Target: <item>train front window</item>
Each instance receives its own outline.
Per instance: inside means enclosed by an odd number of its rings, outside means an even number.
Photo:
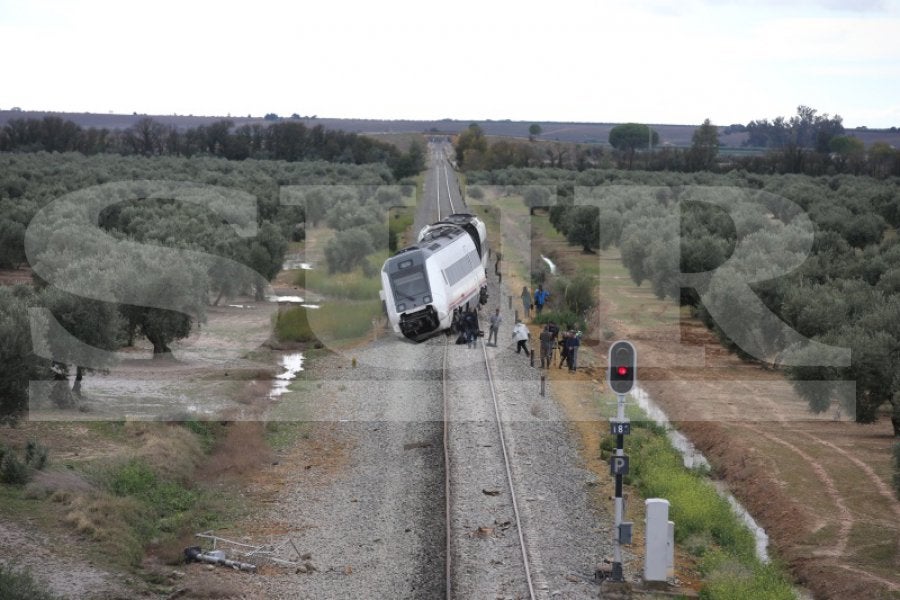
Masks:
[[[399,273],[392,276],[391,280],[394,292],[397,300],[404,299],[412,301],[424,295],[429,293],[429,286],[423,270],[417,269],[412,272]]]

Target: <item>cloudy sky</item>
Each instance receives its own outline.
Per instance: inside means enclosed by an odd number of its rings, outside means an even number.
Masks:
[[[495,119],[696,124],[707,118],[720,125],[793,114],[800,103],[843,118],[845,126],[900,127],[900,0],[651,0],[457,1],[452,2],[312,0],[308,2],[172,0],[0,0],[0,109],[214,115],[313,114],[330,117]]]

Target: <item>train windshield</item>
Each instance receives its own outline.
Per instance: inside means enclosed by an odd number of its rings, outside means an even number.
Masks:
[[[423,270],[420,268],[410,272],[406,272],[394,274],[391,278],[392,284],[396,298],[401,299],[414,300],[424,295],[429,293],[429,286]]]

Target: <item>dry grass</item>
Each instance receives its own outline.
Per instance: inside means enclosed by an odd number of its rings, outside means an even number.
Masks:
[[[176,424],[139,422],[131,425],[134,434],[142,440],[142,445],[135,455],[163,479],[182,482],[188,482],[192,480],[196,469],[203,459],[203,450],[197,436],[187,429]]]
[[[42,499],[51,498],[55,501],[78,494],[87,494],[96,488],[81,474],[71,470],[45,470],[35,472],[32,479],[26,487],[25,494],[27,498],[36,499]]]
[[[198,480],[210,482],[217,481],[221,482],[223,478],[236,478],[253,474],[272,461],[272,451],[266,440],[264,423],[257,421],[237,421],[229,424],[224,435],[200,469],[195,473]]]
[[[63,522],[71,526],[77,533],[102,546],[105,554],[114,563],[118,563],[122,566],[135,565],[139,563],[144,553],[143,544],[134,526],[145,517],[145,509],[137,499],[128,497],[116,497],[107,493],[98,491],[85,494],[59,496],[55,498],[63,507],[64,514]]]

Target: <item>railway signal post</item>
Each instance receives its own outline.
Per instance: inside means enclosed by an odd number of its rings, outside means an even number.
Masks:
[[[607,381],[611,389],[617,396],[617,417],[610,421],[610,434],[616,436],[616,452],[610,462],[611,473],[615,478],[615,498],[614,557],[610,580],[619,582],[624,581],[621,545],[631,543],[633,523],[623,521],[624,506],[623,501],[623,476],[628,473],[629,459],[624,452],[624,437],[631,433],[630,421],[625,415],[625,396],[634,388],[636,375],[636,350],[629,341],[617,341],[610,347],[608,359]]]

